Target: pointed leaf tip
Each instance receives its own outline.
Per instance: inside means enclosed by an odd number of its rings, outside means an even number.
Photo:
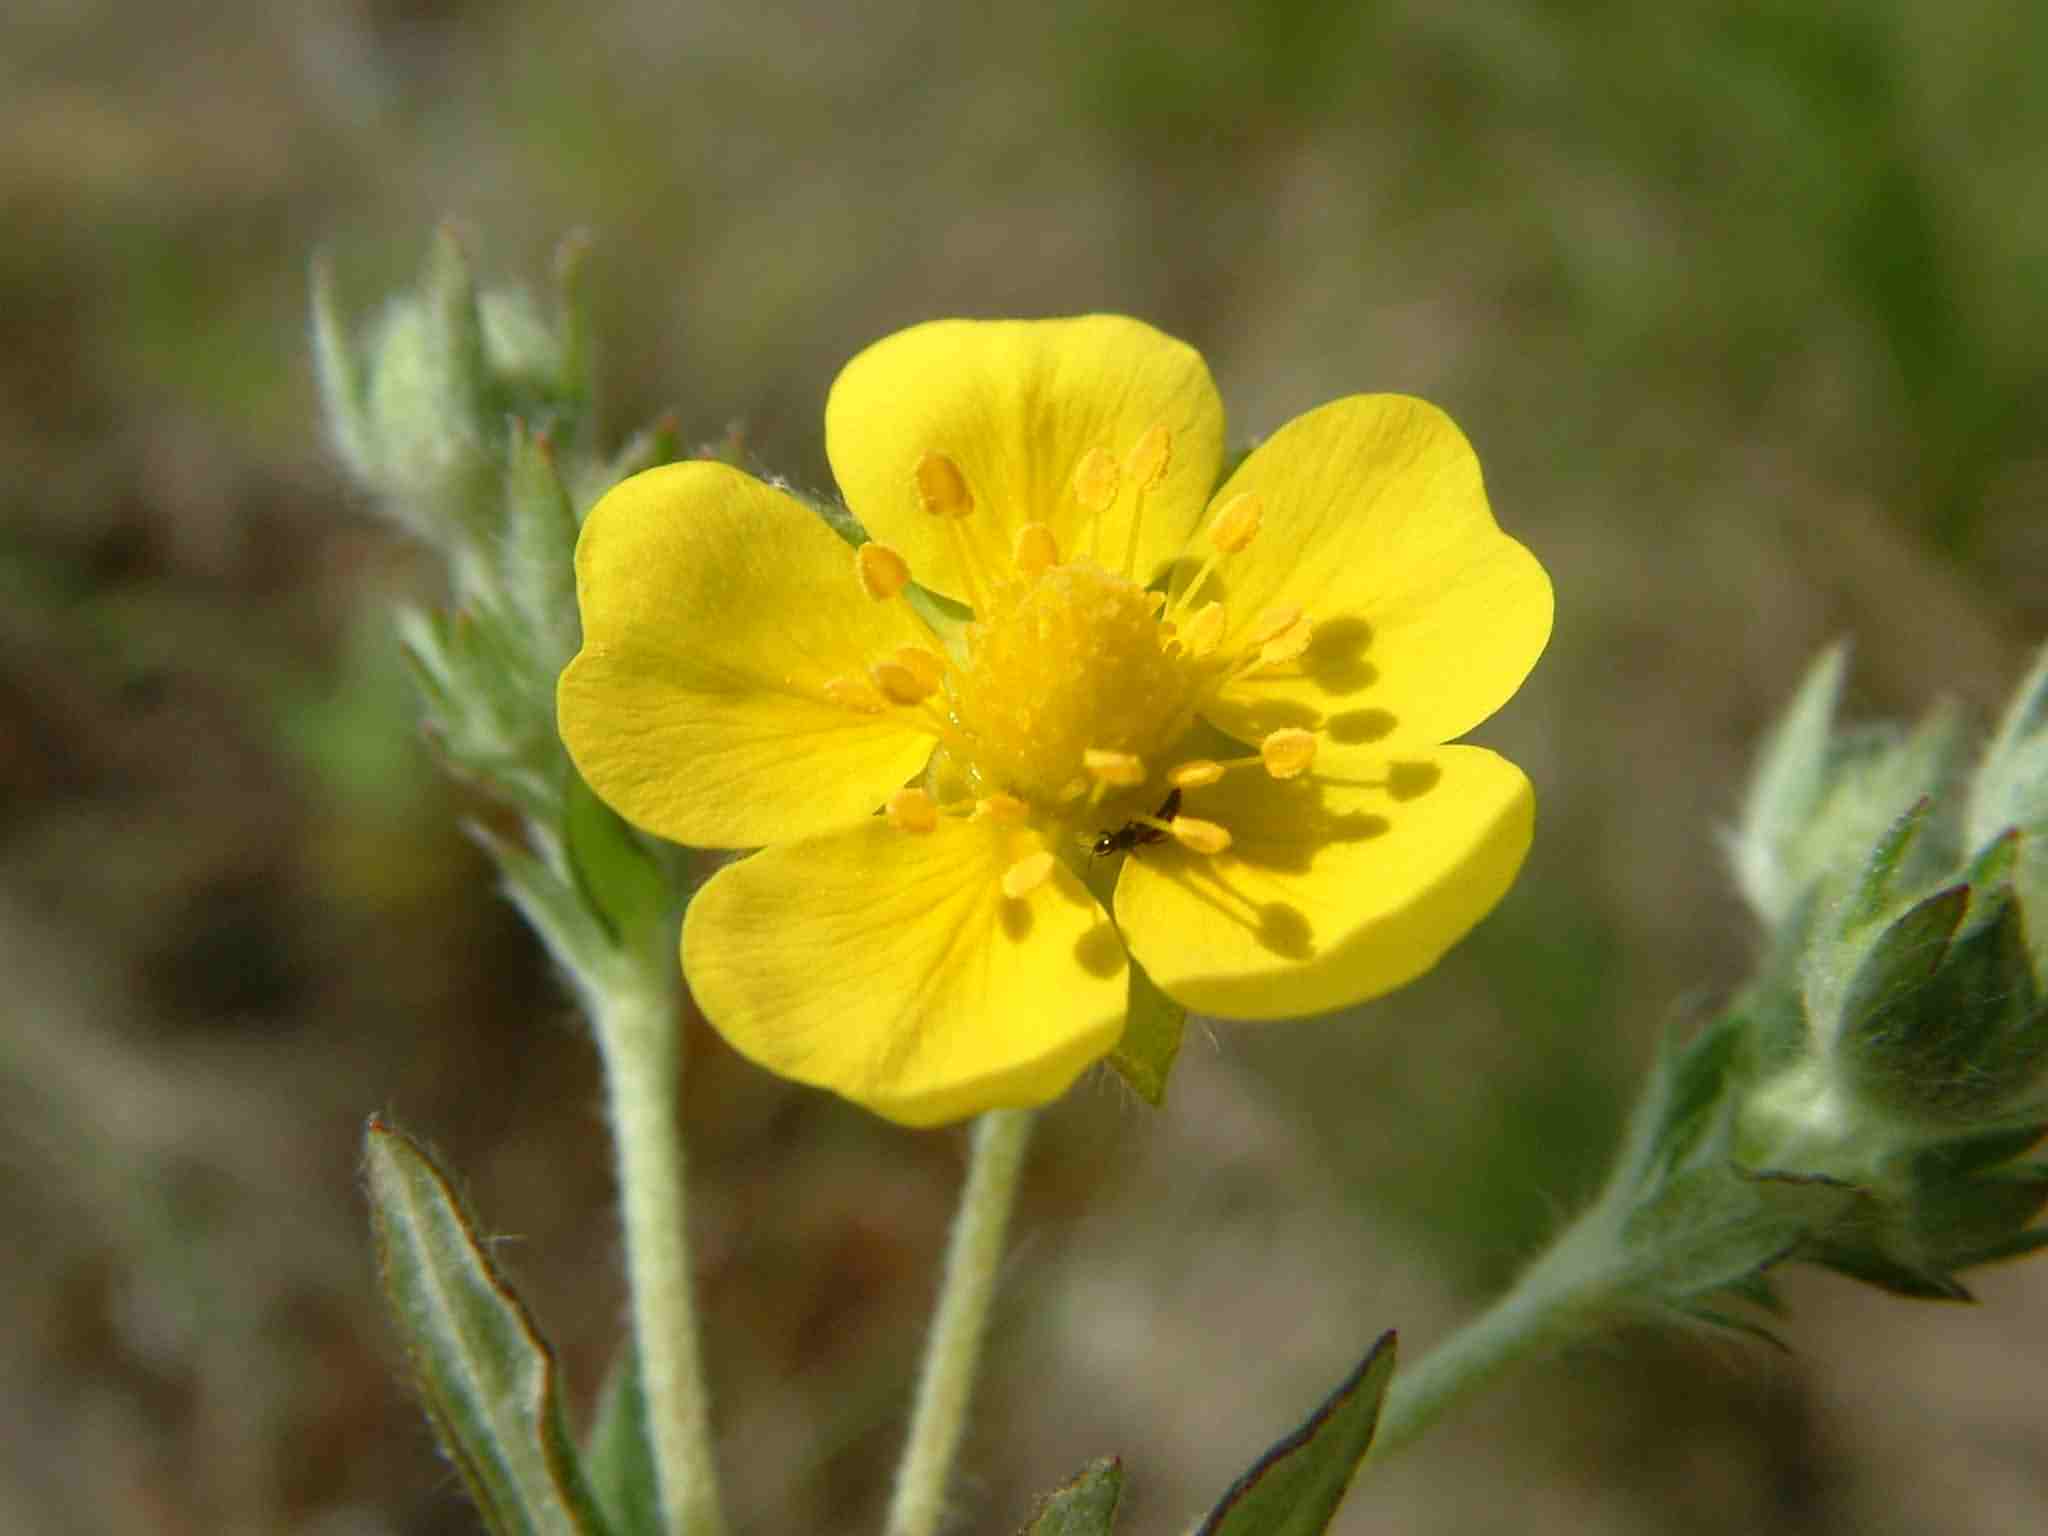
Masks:
[[[1092,1462],[1067,1484],[1044,1497],[1032,1519],[1019,1536],[1107,1536],[1112,1531],[1122,1491],[1122,1467],[1117,1458],[1103,1458]]]
[[[1396,1362],[1397,1335],[1391,1329],[1379,1338],[1361,1362],[1309,1419],[1266,1451],[1224,1494],[1195,1536],[1318,1536],[1329,1525],[1371,1446]]]

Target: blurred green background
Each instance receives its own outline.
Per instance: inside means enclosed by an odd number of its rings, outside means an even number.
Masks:
[[[565,229],[592,230],[604,408],[615,433],[672,408],[691,442],[742,429],[752,456],[823,488],[821,403],[838,363],[888,330],[931,316],[1130,311],[1202,348],[1246,437],[1340,393],[1404,389],[1445,405],[1477,444],[1499,517],[1554,573],[1559,629],[1537,676],[1480,737],[1529,768],[1541,800],[1536,853],[1505,907],[1431,978],[1347,1020],[1197,1033],[1162,1115],[1093,1078],[1046,1119],[959,1497],[962,1530],[1014,1530],[1035,1494],[1108,1451],[1130,1468],[1129,1532],[1178,1532],[1390,1324],[1418,1351],[1478,1304],[1590,1188],[1657,1032],[1699,1020],[1743,973],[1753,942],[1719,861],[1747,750],[1820,643],[1853,636],[1859,709],[1901,716],[1953,692],[1985,719],[2048,627],[2048,10],[2019,0],[1728,5],[1070,3],[1034,7],[234,0],[203,7],[29,0],[0,14],[0,935],[0,1224],[1,1530],[43,1533],[459,1533],[478,1528],[402,1390],[373,1294],[355,1148],[370,1109],[432,1138],[460,1171],[588,1401],[621,1326],[621,1285],[592,1051],[458,823],[484,809],[438,780],[381,614],[434,575],[347,487],[322,446],[305,339],[308,258],[324,249],[359,310],[411,275],[439,218],[461,219],[488,275],[539,282]],[[1980,1309],[1909,1307],[1816,1275],[1793,1282],[1792,1358],[1652,1333],[1522,1376],[1354,1494],[1349,1532],[2031,1532],[2048,1510],[2048,1262],[1982,1276]],[[698,1026],[688,1080],[696,1229],[729,1495],[748,1530],[861,1529],[885,1492],[964,1138],[902,1133],[748,1069]]]

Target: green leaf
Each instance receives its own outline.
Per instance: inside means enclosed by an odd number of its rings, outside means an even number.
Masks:
[[[1162,1104],[1167,1082],[1181,1045],[1187,1010],[1164,994],[1132,956],[1129,963],[1128,1013],[1125,1030],[1109,1062],[1141,1098],[1155,1107]]]
[[[1695,1298],[1740,1285],[1787,1256],[1814,1235],[1827,1231],[1858,1196],[1853,1187],[1819,1175],[1751,1171],[1726,1162],[1689,1168],[1670,1179],[1652,1200],[1629,1212],[1623,1227],[1623,1240],[1642,1289],[1670,1300]]]
[[[1076,1478],[1044,1498],[1020,1536],[1107,1536],[1112,1529],[1122,1490],[1121,1462],[1114,1458],[1104,1458],[1089,1464]]]
[[[606,1530],[585,1485],[561,1416],[555,1361],[518,1298],[495,1270],[471,1218],[446,1178],[416,1142],[374,1117],[366,1131],[366,1167],[383,1289],[401,1331],[422,1403],[490,1529],[501,1536],[601,1536]]]
[[[1333,1518],[1373,1441],[1382,1403],[1395,1369],[1396,1335],[1391,1331],[1382,1335],[1358,1366],[1307,1421],[1271,1447],[1225,1494],[1201,1526],[1196,1536],[1318,1536]]]
[[[580,890],[613,936],[630,947],[644,938],[652,927],[665,921],[677,903],[661,868],[630,827],[594,794],[571,764],[565,789],[564,836],[569,862]]]
[[[584,1464],[593,1492],[618,1536],[659,1536],[662,1530],[657,1468],[645,1420],[645,1405],[635,1349],[629,1340],[621,1349],[604,1388],[584,1447]]]

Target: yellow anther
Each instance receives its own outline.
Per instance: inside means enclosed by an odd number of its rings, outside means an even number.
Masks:
[[[1171,463],[1172,433],[1165,423],[1156,423],[1142,434],[1126,459],[1124,472],[1138,489],[1147,490],[1159,484],[1165,476]]]
[[[1179,627],[1178,636],[1191,656],[1206,656],[1215,649],[1222,639],[1227,619],[1223,603],[1211,602],[1198,610]]]
[[[900,594],[910,579],[910,569],[903,556],[891,547],[877,542],[870,542],[856,549],[854,559],[857,578],[868,597],[878,602],[890,600]]]
[[[870,667],[870,674],[881,693],[891,703],[904,706],[913,706],[921,703],[935,691],[936,682],[927,679],[918,672],[894,660],[885,660]]]
[[[1265,769],[1272,778],[1284,780],[1298,777],[1310,767],[1316,754],[1318,739],[1312,732],[1299,728],[1281,728],[1270,733],[1262,741],[1260,750]]]
[[[963,518],[974,510],[974,497],[958,465],[943,453],[927,452],[919,458],[914,471],[916,489],[923,511],[942,518]]]
[[[1143,784],[1147,776],[1147,770],[1141,758],[1131,753],[1106,749],[1086,748],[1083,753],[1083,767],[1099,784],[1115,787],[1133,787]]]
[[[1021,899],[1045,883],[1053,873],[1056,861],[1051,851],[1041,850],[1016,861],[1007,868],[1001,878],[1001,888],[1005,896],[1011,899]]]
[[[900,831],[916,835],[930,834],[935,828],[938,820],[937,807],[929,794],[921,788],[907,787],[898,790],[891,795],[885,805],[885,815],[891,826]]]
[[[1263,512],[1262,499],[1255,493],[1243,493],[1234,497],[1220,509],[1209,531],[1209,539],[1213,547],[1221,554],[1233,554],[1242,550],[1253,540],[1261,526]]]
[[[1219,854],[1230,847],[1232,839],[1228,830],[1213,822],[1186,816],[1177,816],[1168,823],[1168,830],[1175,840],[1192,851],[1207,855]]]
[[[1183,789],[1200,788],[1217,782],[1224,776],[1225,770],[1223,764],[1207,759],[1194,759],[1177,766],[1167,774],[1167,781],[1171,787]]]
[[[1167,599],[1163,592],[1150,591],[1145,594],[1145,605],[1156,619],[1163,613]]]
[[[1263,665],[1277,664],[1296,660],[1307,651],[1313,639],[1313,625],[1306,617],[1297,615],[1293,623],[1263,644],[1259,651],[1259,663]]]
[[[1031,809],[1025,801],[1003,792],[998,792],[976,801],[973,817],[1007,823],[1018,823],[1027,819]]]
[[[1281,605],[1264,611],[1243,637],[1246,647],[1260,647],[1287,631],[1302,619],[1302,609],[1291,605]]]
[[[1017,534],[1014,546],[1014,560],[1019,573],[1026,581],[1034,581],[1047,570],[1059,563],[1059,549],[1053,530],[1043,523],[1033,522],[1024,525]]]
[[[823,686],[823,691],[829,701],[838,706],[861,713],[880,713],[886,707],[876,693],[874,685],[866,678],[851,676],[830,678]]]
[[[1073,491],[1076,500],[1084,510],[1095,513],[1107,510],[1115,501],[1119,487],[1119,468],[1113,456],[1099,445],[1087,450],[1078,463],[1073,476]]]
[[[897,649],[890,659],[897,665],[912,673],[925,688],[927,694],[936,691],[942,682],[946,668],[946,661],[939,655],[920,646],[905,646]]]

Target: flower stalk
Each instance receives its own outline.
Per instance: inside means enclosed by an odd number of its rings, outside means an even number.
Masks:
[[[1029,1110],[995,1110],[976,1121],[969,1171],[947,1251],[939,1303],[926,1350],[908,1439],[886,1525],[887,1536],[932,1536],[942,1519],[947,1482],[966,1426],[970,1399],[1033,1118]]]
[[[712,1449],[685,1217],[685,1174],[679,1110],[681,1064],[676,991],[669,968],[649,966],[591,1001],[606,1071],[609,1106],[615,1140],[634,1334],[644,1397],[647,1431],[656,1465],[663,1529],[671,1536],[724,1536],[725,1528]]]
[[[1382,1408],[1369,1459],[1384,1460],[1419,1438],[1456,1407],[1512,1369],[1593,1334],[1625,1307],[1623,1275],[1594,1258],[1598,1223],[1605,1209],[1596,1207],[1571,1228],[1490,1307],[1395,1377]]]

